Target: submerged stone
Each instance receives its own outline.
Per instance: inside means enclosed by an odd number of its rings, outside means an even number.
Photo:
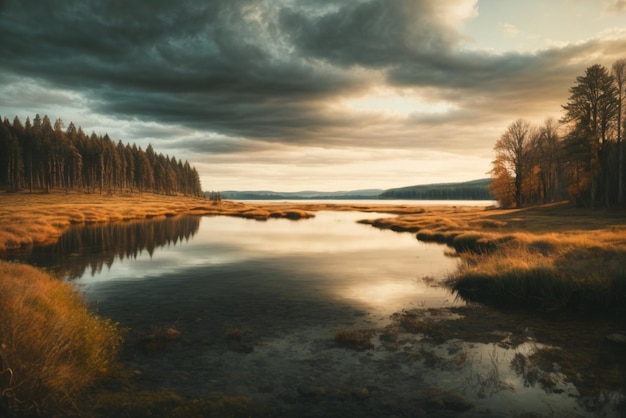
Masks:
[[[424,399],[424,407],[428,410],[432,411],[439,410],[444,410],[458,412],[464,412],[474,408],[473,402],[459,394],[453,391],[443,391],[439,388],[435,388],[425,392],[426,399]]]
[[[298,393],[303,397],[318,397],[323,396],[327,393],[325,388],[321,386],[305,385],[300,385],[297,389]]]
[[[473,408],[474,404],[469,400],[459,394],[453,392],[450,392],[443,394],[442,399],[445,406],[445,409],[453,411],[460,412],[466,411]]]
[[[621,331],[619,332],[610,334],[606,336],[606,339],[611,342],[619,344],[626,345],[626,331]]]

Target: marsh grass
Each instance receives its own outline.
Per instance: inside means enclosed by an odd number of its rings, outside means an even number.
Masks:
[[[376,332],[374,330],[368,329],[341,328],[335,331],[334,336],[334,340],[337,345],[341,347],[353,349],[359,351],[363,351],[369,349],[373,349],[374,345],[371,340],[375,336]]]
[[[578,310],[611,311],[626,309],[626,272],[622,253],[594,247],[590,248],[573,246],[558,248],[552,243],[538,241],[527,245],[504,249],[490,254],[482,254],[465,257],[449,282],[453,289],[463,298],[504,306],[526,307],[550,311],[565,309]]]
[[[122,339],[114,323],[90,314],[86,306],[71,285],[55,279],[32,267],[0,261],[0,415],[7,416],[28,411],[51,416],[62,411],[70,411],[77,396],[97,379],[105,375],[114,364],[116,353]]]
[[[71,225],[82,224],[93,224],[148,219],[158,219],[180,215],[216,215],[235,216],[263,221],[269,218],[305,219],[314,216],[310,210],[282,205],[250,205],[239,202],[222,201],[218,204],[207,199],[179,196],[168,196],[147,194],[129,194],[110,196],[91,194],[53,192],[49,194],[10,193],[0,193],[0,252],[53,244]]]
[[[432,322],[425,321],[423,318],[421,318],[408,314],[400,316],[399,325],[405,332],[414,333],[420,333],[427,334],[434,329]]]
[[[151,331],[139,339],[138,345],[140,349],[145,352],[146,351],[151,352],[164,350],[169,343],[180,341],[182,338],[182,333],[172,326],[168,327],[158,326],[151,327]]]
[[[230,328],[227,332],[227,339],[230,340],[234,340],[238,341],[242,340],[245,336],[249,335],[250,331],[248,328],[242,327],[233,327],[235,328]]]
[[[619,210],[592,211],[572,207],[562,203],[526,209],[510,210],[475,208],[429,208],[419,215],[411,214],[363,222],[381,228],[417,232],[416,236],[419,241],[442,243],[454,249],[460,260],[458,270],[447,283],[463,298],[505,306],[529,307],[533,309],[550,310],[568,309],[583,310],[626,311],[626,213]]]

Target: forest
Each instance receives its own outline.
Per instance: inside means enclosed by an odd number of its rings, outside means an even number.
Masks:
[[[558,201],[567,200],[579,206],[592,207],[623,207],[625,201],[624,182],[626,175],[624,163],[624,133],[626,129],[625,101],[626,89],[626,58],[614,62],[610,70],[598,64],[588,67],[583,75],[578,76],[570,89],[567,103],[562,106],[565,115],[559,121],[548,117],[542,126],[534,126],[526,120],[518,119],[510,124],[494,146],[495,158],[492,164],[490,189],[502,207],[521,207]]]
[[[489,189],[489,185],[492,179],[481,179],[466,182],[437,184],[421,185],[390,189],[384,191],[379,197],[381,199],[408,199],[431,200],[493,200],[494,198]]]
[[[145,150],[135,145],[125,144],[120,141],[116,143],[107,135],[87,134],[71,122],[65,130],[62,119],[57,119],[53,125],[47,115],[42,118],[37,113],[32,122],[28,116],[23,125],[16,115],[12,123],[6,117],[0,125],[0,186],[10,191],[37,190],[49,192],[54,189],[92,193],[109,194],[132,192],[148,192],[171,195],[203,196],[198,171],[187,162],[155,152],[150,144]]]

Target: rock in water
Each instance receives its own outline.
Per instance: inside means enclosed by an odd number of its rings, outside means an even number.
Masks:
[[[622,331],[614,333],[613,333],[606,336],[606,339],[611,342],[619,344],[626,345],[626,331]]]
[[[320,397],[325,395],[326,393],[326,389],[321,386],[301,385],[296,388],[301,397]]]
[[[443,395],[442,399],[446,409],[449,410],[459,412],[463,412],[473,408],[474,406],[471,401],[456,393],[447,393]]]

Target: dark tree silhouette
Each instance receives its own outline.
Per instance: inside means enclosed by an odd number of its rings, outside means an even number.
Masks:
[[[544,127],[533,128],[526,124],[526,131],[519,125],[519,120],[513,123],[496,143],[496,158],[493,163],[491,188],[499,202],[505,206],[544,203],[567,197],[574,203],[591,207],[602,206],[624,205],[624,178],[625,174],[623,142],[626,125],[624,104],[626,93],[626,60],[619,60],[612,66],[612,74],[602,65],[592,65],[586,69],[585,74],[576,78],[576,82],[569,90],[570,94],[567,104],[562,107],[565,113],[560,126],[553,120],[547,120]],[[527,136],[521,134],[534,129],[535,134],[529,136],[531,146],[526,149]]]
[[[202,196],[203,192],[197,171],[186,162],[156,153],[150,144],[145,151],[135,145],[123,144],[121,140],[116,144],[107,134],[100,136],[94,132],[88,137],[82,129],[70,123],[64,131],[64,122],[58,118],[53,125],[47,115],[42,118],[37,114],[31,123],[28,117],[24,126],[16,116],[12,123],[6,118],[0,124],[0,185],[14,192],[27,187],[29,191],[58,189],[105,193],[133,191]]]

